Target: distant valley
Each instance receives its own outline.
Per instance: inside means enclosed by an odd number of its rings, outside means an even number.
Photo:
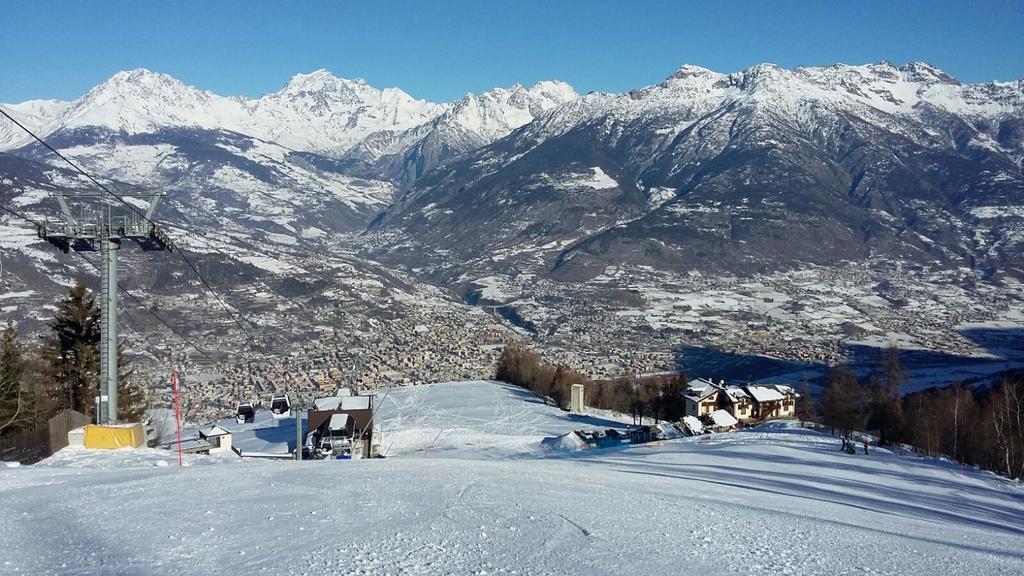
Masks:
[[[131,352],[145,368],[188,354],[196,411],[274,387],[310,391],[344,382],[371,385],[489,377],[499,344],[512,337],[530,340],[544,355],[597,378],[673,370],[725,378],[814,379],[831,363],[847,360],[867,367],[875,350],[894,344],[907,351],[913,387],[977,381],[1024,362],[1024,82],[964,84],[926,63],[786,69],[764,64],[727,75],[687,64],[660,83],[621,94],[578,94],[563,81],[502,88],[439,104],[322,71],[297,75],[282,90],[254,99],[215,95],[146,69],[119,73],[73,102],[39,101],[0,105],[52,145],[117,190],[161,191],[157,218],[275,355],[273,362],[252,350],[192,274],[177,259],[124,248],[122,285],[210,350],[210,359],[189,351],[131,302],[122,300]],[[0,308],[24,330],[43,331],[57,298],[74,279],[95,276],[86,261],[55,251],[26,223],[8,215],[0,219]],[[0,202],[42,221],[60,215],[53,195],[91,190],[91,184],[9,122],[0,124]],[[166,376],[154,371],[146,376],[158,388]]]

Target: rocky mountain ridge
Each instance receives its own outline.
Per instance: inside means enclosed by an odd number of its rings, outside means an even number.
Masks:
[[[920,264],[1022,273],[1024,248],[1024,82],[964,85],[930,64],[878,65],[785,69],[765,63],[730,75],[686,65],[659,84],[620,94],[593,93],[558,106],[506,137],[421,178],[395,202],[377,226],[385,240],[380,252],[400,263],[410,254],[442,254],[419,267],[445,281],[494,269],[530,269],[568,279],[592,278],[607,266],[627,262],[680,271],[695,269],[740,273],[887,256]]]

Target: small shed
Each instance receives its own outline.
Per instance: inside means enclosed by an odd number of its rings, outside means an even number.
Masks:
[[[709,422],[714,431],[719,432],[731,430],[738,422],[727,410],[717,410],[708,415]]]
[[[204,440],[210,444],[209,454],[232,452],[232,433],[219,425],[214,425],[210,427],[199,431],[199,439]]]
[[[570,412],[579,414],[583,413],[585,404],[584,397],[584,385],[579,383],[571,385],[571,389]]]
[[[314,399],[314,409],[308,412],[308,421],[309,430],[314,430],[329,422],[334,415],[341,414],[347,415],[350,419],[349,424],[352,428],[352,435],[354,439],[362,440],[364,447],[364,456],[369,457],[373,431],[373,395],[359,395],[357,396],[334,396]]]

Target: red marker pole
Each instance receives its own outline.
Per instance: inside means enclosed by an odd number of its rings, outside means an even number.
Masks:
[[[174,400],[175,418],[177,437],[178,457],[179,467],[182,467],[181,431],[181,426],[179,406],[179,398],[178,379],[176,371],[172,371],[171,377],[173,390]]]

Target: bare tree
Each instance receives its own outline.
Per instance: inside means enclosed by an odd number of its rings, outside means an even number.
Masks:
[[[0,343],[0,435],[6,432],[23,428],[33,423],[33,413],[31,409],[30,394],[23,381],[25,366],[22,349],[17,340],[17,336],[13,324],[9,321],[4,329]]]

